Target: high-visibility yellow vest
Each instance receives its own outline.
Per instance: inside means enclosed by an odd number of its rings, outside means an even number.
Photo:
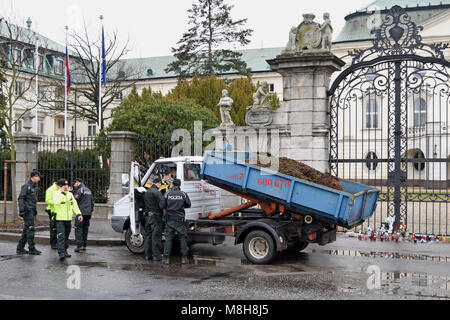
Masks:
[[[76,200],[71,192],[67,192],[63,193],[60,188],[59,190],[53,192],[53,197],[51,202],[53,203],[54,212],[56,213],[56,221],[72,221],[73,216],[74,214],[78,216],[82,214],[79,208]]]

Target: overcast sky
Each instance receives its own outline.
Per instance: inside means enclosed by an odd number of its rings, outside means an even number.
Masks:
[[[116,29],[123,40],[129,36],[132,50],[127,58],[134,58],[171,55],[171,51],[188,27],[187,10],[192,6],[193,0],[57,0],[0,0],[0,15],[10,16],[12,11],[24,23],[29,16],[33,22],[33,29],[53,40],[64,44],[64,29],[67,24],[71,30],[78,30],[85,20],[92,34],[98,34],[100,14],[104,15],[105,32]],[[288,34],[292,26],[297,25],[303,20],[302,15],[306,13],[313,13],[317,16],[316,21],[322,22],[323,12],[329,12],[335,30],[334,36],[338,35],[345,23],[344,17],[348,14],[368,5],[373,0],[254,0],[225,0],[229,4],[233,4],[232,19],[249,18],[246,27],[254,30],[251,43],[245,48],[249,49],[265,47],[284,47],[288,41]]]

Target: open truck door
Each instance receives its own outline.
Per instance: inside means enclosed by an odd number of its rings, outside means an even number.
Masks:
[[[129,206],[130,226],[133,236],[139,235],[141,232],[139,222],[138,212],[136,211],[135,194],[135,188],[140,186],[140,168],[138,163],[134,162],[131,165],[130,177],[129,192],[128,196],[129,198]]]

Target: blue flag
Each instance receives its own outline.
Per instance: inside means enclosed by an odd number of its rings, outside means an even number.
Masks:
[[[103,83],[105,87],[106,85],[106,78],[107,66],[106,59],[105,46],[104,29],[102,25],[102,73]]]

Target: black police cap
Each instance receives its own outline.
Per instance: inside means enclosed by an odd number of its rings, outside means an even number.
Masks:
[[[36,170],[34,171],[32,171],[30,175],[31,178],[34,178],[32,177],[39,176],[42,180],[42,176],[40,172]]]
[[[69,185],[69,183],[67,179],[62,179],[58,180],[57,184],[58,186],[62,186]]]
[[[181,180],[177,179],[174,179],[173,181],[173,185],[176,186],[181,186]]]

